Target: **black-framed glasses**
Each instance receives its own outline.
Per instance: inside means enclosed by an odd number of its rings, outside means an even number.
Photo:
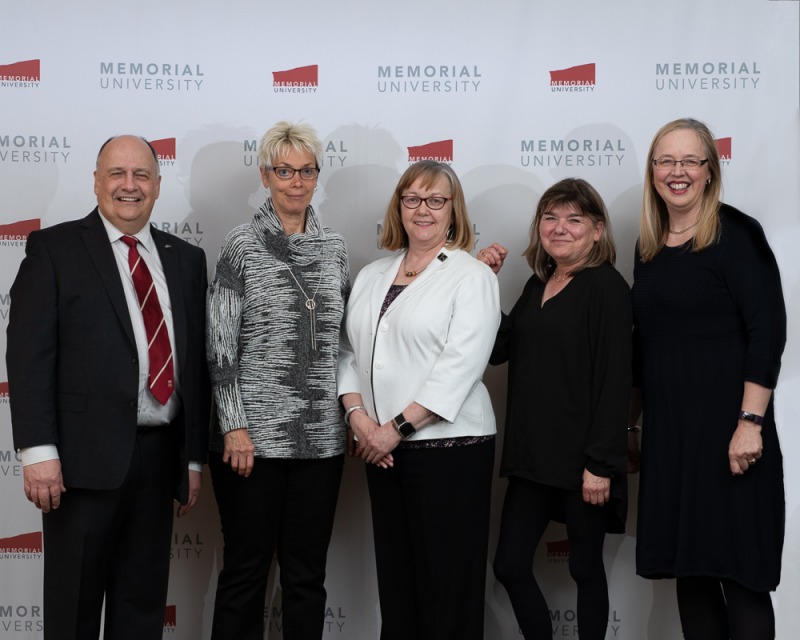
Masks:
[[[659,158],[653,160],[653,164],[660,169],[673,169],[677,164],[681,164],[684,169],[691,170],[698,169],[707,163],[708,159],[701,159],[689,157],[682,160],[676,160],[672,158]]]
[[[424,202],[429,209],[434,210],[441,210],[451,198],[440,196],[430,196],[426,198],[422,198],[418,196],[409,195],[407,196],[402,196],[400,199],[404,206],[409,209],[416,209]]]
[[[277,166],[272,168],[272,170],[279,180],[289,180],[294,178],[295,174],[299,173],[301,178],[302,179],[308,181],[315,180],[318,176],[321,170],[317,167],[305,167],[298,169],[287,166]]]

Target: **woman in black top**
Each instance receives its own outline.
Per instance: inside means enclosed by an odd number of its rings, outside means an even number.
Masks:
[[[774,616],[769,592],[779,584],[784,531],[784,493],[781,454],[772,407],[772,391],[777,381],[786,334],[786,317],[778,267],[758,221],[719,201],[721,182],[720,160],[712,134],[705,125],[689,118],[668,123],[657,133],[650,148],[634,274],[633,299],[635,322],[635,400],[643,401],[643,432],[637,542],[637,573],[647,578],[677,578],[678,605],[685,639],[766,640],[774,637]]]
[[[504,314],[490,363],[509,362],[507,417],[500,475],[509,477],[494,568],[497,579],[507,588],[521,631],[527,640],[552,638],[551,618],[546,601],[532,573],[533,554],[550,520],[565,521],[570,544],[570,572],[578,587],[578,624],[582,640],[605,638],[608,616],[608,591],[603,562],[603,544],[606,531],[623,532],[626,512],[626,424],[631,376],[631,315],[629,287],[614,267],[615,249],[608,216],[601,197],[586,181],[566,178],[551,187],[543,195],[536,210],[525,255],[534,272],[509,316]],[[507,252],[497,244],[481,251],[478,257],[498,271]]]

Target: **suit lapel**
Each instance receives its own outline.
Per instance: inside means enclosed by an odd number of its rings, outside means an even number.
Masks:
[[[130,342],[135,345],[135,340],[129,312],[117,265],[108,235],[100,218],[99,210],[95,209],[84,221],[84,227],[81,237],[87,251],[94,264],[99,277],[106,291],[112,306]]]

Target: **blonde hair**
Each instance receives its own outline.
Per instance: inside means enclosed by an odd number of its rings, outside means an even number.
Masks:
[[[321,165],[323,151],[321,142],[315,129],[306,123],[291,123],[287,121],[280,121],[268,130],[261,138],[258,150],[259,168],[263,170],[271,168],[274,162],[279,159],[291,149],[309,152],[314,156],[318,170]]]
[[[449,165],[431,160],[424,160],[412,164],[400,178],[385,214],[379,243],[380,249],[395,250],[408,248],[408,236],[402,223],[401,212],[401,198],[404,191],[420,178],[423,186],[427,188],[433,185],[441,175],[448,179],[451,192],[452,220],[446,246],[452,249],[463,249],[471,252],[475,242],[473,228],[468,216],[464,193],[458,177]]]
[[[719,153],[711,131],[704,123],[690,118],[681,118],[668,123],[659,129],[651,143],[647,157],[646,174],[640,220],[639,253],[643,262],[651,261],[666,243],[669,235],[669,218],[666,204],[654,187],[654,152],[659,142],[668,134],[684,128],[693,131],[698,137],[708,160],[709,180],[704,188],[698,218],[697,230],[692,241],[691,251],[695,252],[704,249],[718,241],[720,233],[719,210],[721,191],[721,169]]]
[[[544,214],[551,211],[554,206],[572,205],[583,215],[588,216],[595,226],[602,224],[601,236],[594,244],[584,264],[570,271],[572,275],[586,268],[591,268],[607,263],[614,265],[616,257],[616,250],[609,217],[604,203],[600,195],[587,181],[577,178],[567,178],[556,183],[546,190],[540,199],[530,229],[530,238],[528,246],[523,254],[539,279],[545,282],[556,268],[555,262],[543,248],[539,232],[539,225]]]

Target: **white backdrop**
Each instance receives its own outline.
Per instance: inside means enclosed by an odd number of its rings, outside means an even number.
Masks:
[[[463,182],[480,247],[498,240],[512,249],[500,279],[503,307],[510,309],[530,272],[520,254],[538,196],[558,178],[583,176],[602,192],[611,213],[623,273],[630,281],[646,150],[655,131],[668,120],[691,115],[710,124],[723,154],[724,199],[762,221],[780,265],[789,315],[789,338],[775,404],[786,462],[787,528],[783,581],[774,596],[780,640],[795,638],[800,627],[800,435],[794,427],[800,412],[800,256],[798,1],[786,0],[675,1],[668,4],[581,0],[410,1],[392,4],[352,0],[287,3],[228,0],[223,3],[143,0],[133,3],[18,1],[4,9],[0,69],[0,330],[5,328],[12,284],[29,230],[86,215],[95,204],[91,176],[98,147],[111,134],[134,132],[158,142],[164,182],[152,221],[205,249],[211,268],[226,231],[250,218],[265,197],[256,168],[255,141],[277,119],[305,120],[315,126],[326,144],[325,161],[314,203],[325,224],[342,231],[348,243],[353,274],[377,256],[376,230],[397,179],[412,158],[433,156],[451,162]],[[41,520],[22,494],[20,462],[12,447],[5,365],[0,366],[0,638],[41,638]],[[367,496],[361,462],[350,460],[346,468],[329,559],[327,638],[377,639],[379,620]],[[222,542],[209,477],[199,506],[189,517],[176,521],[165,635],[188,640],[208,638]],[[636,476],[632,478],[628,535],[607,537],[606,564],[612,594],[608,638],[669,640],[680,636],[672,581],[645,582],[634,574]],[[551,606],[554,638],[577,638],[574,587],[568,575],[563,527],[549,528],[534,564]],[[485,638],[495,640],[520,638],[507,596],[488,570]],[[505,367],[486,371],[500,425],[504,420]],[[278,588],[265,607],[270,639],[282,637]],[[493,553],[505,482],[496,480],[490,557]]]

